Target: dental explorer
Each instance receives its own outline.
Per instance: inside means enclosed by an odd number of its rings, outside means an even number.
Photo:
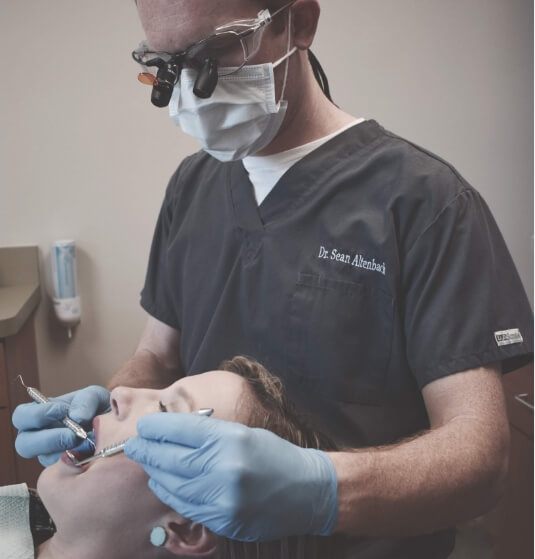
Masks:
[[[129,439],[127,439],[106,447],[94,455],[80,461],[74,455],[71,451],[67,450],[66,453],[75,466],[80,467],[100,458],[109,457],[119,453],[124,452],[124,447]],[[215,410],[212,408],[202,408],[192,413],[199,415],[208,417],[212,415]],[[161,405],[159,409],[163,409]]]
[[[80,438],[86,440],[95,448],[95,444],[84,429],[76,422],[68,417],[66,417],[61,420],[64,425],[72,431]],[[22,385],[27,391],[28,395],[37,403],[47,403],[51,401],[50,399],[43,395],[40,391],[35,388],[26,386],[21,375],[20,374],[16,377],[16,381],[18,379]]]

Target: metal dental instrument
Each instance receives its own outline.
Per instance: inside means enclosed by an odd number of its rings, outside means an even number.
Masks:
[[[122,441],[109,446],[103,449],[94,455],[82,460],[78,460],[73,453],[67,450],[66,453],[75,466],[80,467],[100,458],[109,457],[124,452],[124,448],[128,439]],[[203,408],[193,412],[197,415],[206,416],[210,416],[214,413],[214,408]],[[160,409],[162,410],[162,405],[160,405]]]
[[[108,457],[123,452],[126,443],[128,439],[125,440],[105,448],[100,451],[92,456],[82,460],[78,460],[71,451],[66,451],[66,453],[69,457],[75,466],[79,467],[89,463],[100,458]]]
[[[72,431],[80,438],[86,440],[95,448],[95,445],[93,441],[88,435],[86,431],[77,423],[68,417],[61,420],[64,425]],[[19,380],[22,385],[27,391],[28,395],[37,403],[46,403],[50,402],[50,399],[43,395],[40,391],[35,388],[26,386],[23,380],[22,375],[19,374],[15,380]]]

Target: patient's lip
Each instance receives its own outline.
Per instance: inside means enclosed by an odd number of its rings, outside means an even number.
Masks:
[[[74,468],[76,467],[73,463],[70,458],[66,452],[63,452],[60,457],[60,460],[64,463]]]
[[[89,465],[88,464],[81,466],[76,466],[72,461],[66,452],[63,452],[60,457],[60,461],[81,473],[85,471]],[[84,457],[79,453],[75,451],[69,451],[78,459],[83,459]]]

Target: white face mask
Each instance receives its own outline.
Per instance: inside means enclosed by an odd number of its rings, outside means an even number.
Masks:
[[[197,74],[193,69],[183,69],[179,80],[174,89],[169,106],[170,117],[184,132],[198,140],[206,152],[223,162],[240,160],[263,149],[273,140],[280,128],[286,113],[287,103],[283,98],[286,85],[288,69],[288,59],[298,48],[294,47],[275,63],[269,63],[245,66],[233,74],[220,76],[216,87],[211,97],[207,99],[198,98],[193,92],[193,87]],[[273,70],[285,60],[287,60],[280,102],[275,101],[275,83]],[[227,73],[228,69],[221,69],[222,73]]]

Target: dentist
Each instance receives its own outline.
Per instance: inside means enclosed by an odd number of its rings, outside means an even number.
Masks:
[[[200,142],[201,150],[183,161],[169,182],[156,227],[141,302],[150,317],[134,357],[113,376],[109,386],[164,387],[180,377],[214,369],[223,360],[238,354],[250,355],[280,376],[297,407],[347,451],[331,453],[297,447],[264,430],[186,414],[155,414],[139,420],[138,437],[128,442],[125,453],[145,467],[153,493],[177,512],[227,537],[250,541],[273,539],[292,534],[345,534],[353,542],[348,556],[361,559],[446,558],[454,548],[454,525],[488,511],[502,491],[507,468],[509,438],[500,376],[533,360],[531,308],[506,244],[484,199],[449,162],[385,129],[376,120],[349,115],[331,101],[327,78],[311,51],[320,13],[319,0],[137,0],[146,41],[132,54],[140,65],[140,80],[151,86],[153,104],[167,106],[173,122]],[[22,405],[14,412],[18,452],[47,464],[57,459],[57,453],[76,444],[72,433],[56,424],[65,414],[85,424],[108,406],[108,393],[103,387],[89,387],[48,405]],[[339,52],[348,72],[366,80],[355,53]]]

